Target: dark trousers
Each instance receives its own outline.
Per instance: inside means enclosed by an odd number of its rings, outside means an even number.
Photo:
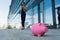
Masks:
[[[25,23],[26,14],[21,14],[21,22],[23,28]]]
[[[58,19],[59,25],[60,23],[60,16],[59,14]]]

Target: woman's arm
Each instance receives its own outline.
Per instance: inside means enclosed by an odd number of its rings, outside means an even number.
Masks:
[[[26,11],[27,11],[27,8],[24,6],[22,6],[23,10]]]
[[[24,7],[24,11],[27,11],[27,9],[28,8]]]

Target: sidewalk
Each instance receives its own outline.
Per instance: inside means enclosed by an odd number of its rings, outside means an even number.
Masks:
[[[6,29],[4,30],[0,30],[0,40],[60,40],[60,29],[49,29],[49,31],[44,35],[46,36],[40,37],[38,37],[32,36],[30,29],[21,30],[17,29]]]

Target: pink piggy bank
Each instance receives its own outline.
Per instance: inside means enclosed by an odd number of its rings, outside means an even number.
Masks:
[[[37,24],[33,24],[31,30],[32,34],[35,36],[43,36],[48,30],[48,29],[45,24],[35,23]]]

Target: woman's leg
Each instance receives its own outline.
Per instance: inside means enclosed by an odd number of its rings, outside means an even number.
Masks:
[[[60,28],[60,17],[58,15],[58,28]]]
[[[60,17],[58,15],[58,21],[60,25]]]
[[[23,28],[25,23],[26,14],[22,14],[21,16],[22,26]]]

